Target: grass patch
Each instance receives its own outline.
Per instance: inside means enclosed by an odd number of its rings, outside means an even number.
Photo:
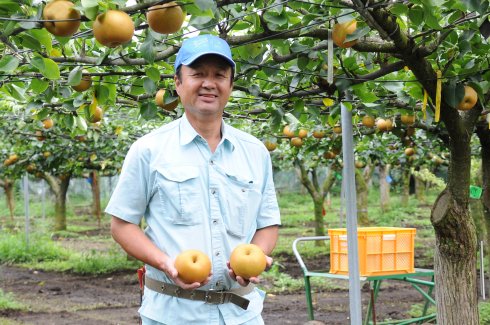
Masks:
[[[480,324],[490,324],[490,302],[480,302],[478,306],[479,310]]]
[[[15,300],[14,296],[11,292],[5,293],[0,287],[0,310],[4,311],[15,310],[27,310],[27,307],[21,303]]]
[[[36,263],[46,261],[53,261],[67,259],[69,256],[69,252],[57,245],[45,236],[41,236],[37,234],[30,235],[28,244],[23,234],[18,233],[16,234],[0,233],[0,263],[18,264],[30,262],[31,263]]]
[[[118,249],[109,250],[108,252],[102,252],[94,250],[87,252],[78,252],[66,249],[62,247],[45,236],[32,236],[28,246],[23,235],[17,234],[8,234],[0,233],[0,263],[19,264],[26,267],[48,271],[67,272],[71,272],[79,274],[89,274],[94,275],[111,273],[123,270],[136,270],[142,263],[132,260],[128,260],[127,255]]]

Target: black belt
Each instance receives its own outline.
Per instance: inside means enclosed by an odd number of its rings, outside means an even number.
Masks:
[[[210,290],[185,290],[176,285],[156,280],[145,275],[145,286],[154,291],[163,294],[180,298],[192,300],[203,301],[209,304],[222,304],[230,302],[246,310],[249,304],[249,300],[242,297],[242,296],[252,292],[255,286],[251,283],[246,287],[242,287],[226,291]]]

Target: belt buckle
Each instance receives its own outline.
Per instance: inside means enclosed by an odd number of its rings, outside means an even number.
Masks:
[[[223,304],[224,302],[224,292],[213,289],[208,289],[210,290],[207,290],[204,298],[204,302],[208,304]]]

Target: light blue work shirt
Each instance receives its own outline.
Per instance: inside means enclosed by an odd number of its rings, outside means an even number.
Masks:
[[[198,249],[206,253],[212,261],[212,280],[203,289],[225,290],[239,287],[238,283],[229,277],[227,265],[232,250],[240,243],[250,242],[257,229],[280,224],[280,217],[273,179],[270,155],[263,143],[251,135],[236,129],[222,122],[222,140],[212,154],[205,140],[192,127],[185,115],[181,118],[161,127],[137,140],[131,147],[125,159],[119,180],[105,211],[109,214],[131,223],[139,224],[144,215],[147,224],[146,235],[163,251],[173,259],[181,252],[188,249]],[[144,316],[165,324],[218,324],[221,314],[227,325],[244,323],[260,314],[263,306],[264,292],[257,289],[245,296],[250,302],[248,309],[244,310],[231,303],[213,305],[200,301],[186,300],[158,293],[145,288],[143,302],[139,312]],[[172,282],[163,272],[147,265],[147,276],[166,282]]]

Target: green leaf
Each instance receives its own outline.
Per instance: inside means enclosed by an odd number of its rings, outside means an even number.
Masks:
[[[72,129],[75,123],[75,119],[73,115],[64,115],[63,118],[63,122],[64,124],[67,128]]]
[[[442,97],[446,103],[453,107],[456,107],[458,103],[455,90],[456,90],[456,83],[454,79],[451,79],[447,84],[446,82],[442,88]]]
[[[92,7],[94,7],[98,6],[98,0],[81,0],[81,4],[84,9]]]
[[[265,12],[263,16],[267,23],[271,23],[275,24],[279,26],[287,25],[288,21],[287,15],[283,10],[279,13],[275,13],[269,10]]]
[[[49,82],[47,82],[47,81],[35,78],[36,79],[32,79],[30,86],[30,88],[34,93],[39,94],[43,93],[49,86]]]
[[[480,10],[482,5],[482,1],[480,0],[461,0],[462,4],[463,2],[468,10],[469,11],[476,11],[480,12]]]
[[[305,71],[306,71],[308,63],[310,62],[309,58],[305,56],[299,56],[297,60],[298,63],[297,64],[299,69]]]
[[[204,11],[206,10],[215,8],[215,1],[209,0],[195,0],[194,2],[197,6],[199,9]]]
[[[333,80],[339,92],[341,93],[343,92],[350,87],[351,83],[351,81],[346,79],[343,79],[337,78]]]
[[[157,108],[156,104],[152,101],[145,101],[147,102],[143,102],[140,107],[140,114],[145,120],[149,120],[155,118],[157,115]]]
[[[75,117],[75,121],[77,128],[85,132],[88,129],[86,121],[82,116],[79,115]]]
[[[104,85],[98,85],[95,87],[95,91],[99,106],[100,105],[105,105],[109,97],[109,95],[110,93],[108,88]]]
[[[442,28],[439,23],[437,17],[434,15],[432,10],[425,10],[424,13],[424,18],[425,22],[430,28],[438,30],[441,30]]]
[[[424,11],[421,7],[415,6],[414,7],[410,9],[408,15],[413,25],[421,25],[424,21]]]
[[[99,7],[97,4],[96,6],[86,7],[84,9],[84,13],[86,17],[92,21],[94,21],[99,13]]]
[[[40,72],[47,78],[51,80],[55,80],[60,78],[60,71],[58,65],[52,60],[48,58],[43,58],[45,70]]]
[[[153,39],[152,33],[147,33],[147,36],[145,40],[142,44],[140,48],[142,57],[149,63],[153,63],[155,59],[156,53],[156,51],[153,45],[154,37]]]
[[[145,72],[148,77],[156,83],[158,83],[160,80],[160,72],[157,68],[153,67],[148,67]]]
[[[374,102],[379,99],[370,89],[369,90],[364,82],[363,84],[359,84],[352,87],[353,90],[356,95],[362,102],[366,103],[370,103]]]
[[[398,16],[402,15],[406,15],[408,12],[408,8],[406,5],[399,3],[395,3],[390,9],[391,13],[392,13]]]
[[[146,93],[151,94],[155,93],[157,88],[155,82],[151,79],[146,77],[144,78],[143,79],[143,86],[146,92]]]
[[[49,53],[52,49],[52,40],[51,35],[47,30],[43,28],[44,29],[34,29],[27,32],[29,34],[33,37],[38,40],[41,45],[45,47],[47,52]]]
[[[15,56],[11,55],[4,55],[0,60],[0,71],[8,73],[13,72],[18,67],[20,62]]]
[[[24,33],[21,37],[22,46],[26,47],[33,50],[40,52],[42,51],[42,47],[40,42],[32,36],[26,33]]]
[[[6,84],[7,87],[11,96],[12,97],[17,100],[20,101],[24,101],[25,99],[24,97],[25,89],[19,87],[14,84]]]
[[[79,85],[81,81],[82,77],[82,71],[81,67],[77,67],[71,71],[70,72],[68,76],[68,85],[73,86]]]
[[[44,71],[45,67],[44,62],[42,57],[36,56],[31,59],[30,64],[40,72]]]

